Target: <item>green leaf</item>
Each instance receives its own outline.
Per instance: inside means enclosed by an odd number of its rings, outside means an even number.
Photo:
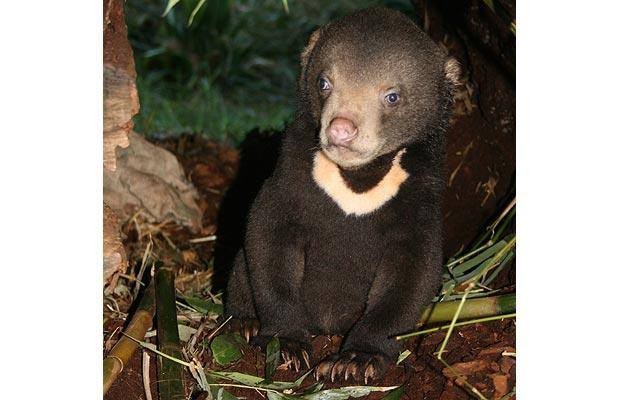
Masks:
[[[455,279],[457,283],[461,284],[467,282],[472,279],[478,276],[490,268],[494,265],[499,265],[510,253],[509,247],[510,248],[514,247],[514,242],[512,242],[512,246],[510,243],[505,243],[503,247],[495,254],[491,257],[487,259],[482,263],[478,266],[466,274],[460,276]],[[510,242],[513,238],[508,237]]]
[[[223,313],[223,305],[214,303],[212,300],[207,300],[200,298],[192,296],[183,296],[184,300],[193,308],[197,311],[206,315],[209,313],[220,315]]]
[[[451,269],[451,273],[456,277],[458,277],[477,265],[490,258],[494,255],[504,247],[505,247],[508,241],[502,240],[484,251],[473,258],[460,264],[456,266]]]
[[[180,324],[178,324],[179,337],[180,341],[184,342],[188,342],[192,335],[197,332],[197,329],[191,327],[186,325]]]
[[[239,348],[239,345],[241,338],[237,335],[226,334],[215,337],[211,343],[211,350],[215,361],[219,364],[225,366],[242,357],[242,354]]]
[[[312,369],[311,369],[301,376],[294,382],[293,382],[295,386],[292,387],[298,387],[302,384],[305,379],[312,371]]]
[[[195,17],[197,13],[204,4],[207,1],[205,0],[200,0],[192,12],[189,18],[188,25],[189,26],[191,26]]]
[[[289,14],[290,10],[289,9],[288,1],[286,0],[282,0],[282,3],[286,14]]]
[[[180,0],[168,0],[168,2],[164,12],[161,17],[165,17],[171,10],[174,6],[180,2]]]
[[[211,391],[215,400],[238,400],[238,398],[222,388],[222,387],[218,388],[215,386],[211,386]]]
[[[400,400],[404,392],[404,386],[401,386],[389,393],[381,399],[384,400]]]
[[[317,382],[312,385],[306,388],[307,389],[303,392],[304,396],[306,394],[310,394],[315,393],[319,391],[323,388],[324,384],[323,382]]]
[[[237,372],[215,371],[209,371],[208,374],[211,378],[231,380],[244,385],[260,388],[282,391],[283,390],[293,389],[299,387],[303,381],[313,370],[310,370],[293,382],[282,382],[278,381],[272,382],[267,382],[263,378],[247,374]]]
[[[267,392],[267,398],[270,400],[283,400],[284,398],[280,393],[274,392]]]
[[[278,337],[273,337],[267,346],[266,351],[265,377],[266,380],[271,380],[276,370],[280,357],[280,345]]]
[[[286,390],[298,388],[302,383],[307,376],[313,371],[309,370],[293,382],[282,382],[280,381],[270,382],[266,380],[263,381],[258,385],[262,388],[277,390],[281,391]]]
[[[271,391],[267,392],[267,398],[270,400],[280,400],[295,399],[295,397],[291,396],[287,396],[284,394],[278,392],[274,392]]]
[[[226,379],[232,380],[242,384],[257,387],[259,386],[257,385],[265,380],[261,377],[245,374],[237,372],[213,371],[209,371],[208,375],[215,378]]]
[[[302,399],[307,400],[345,400],[351,397],[356,398],[369,395],[372,391],[384,392],[398,388],[395,386],[387,387],[365,386],[351,386],[349,387],[345,387],[334,389],[327,389],[314,393],[301,396]]]
[[[408,357],[411,353],[411,351],[410,350],[406,350],[401,353],[400,354],[399,356],[396,364],[398,365]]]
[[[485,280],[484,285],[487,286],[492,282],[506,265],[511,261],[514,256],[514,251],[510,251],[506,256],[501,262],[499,266],[495,268],[495,269],[487,279]]]

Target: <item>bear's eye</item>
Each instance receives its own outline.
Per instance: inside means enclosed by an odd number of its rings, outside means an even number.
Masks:
[[[400,98],[398,94],[396,93],[391,93],[385,96],[385,100],[389,105],[393,105],[397,103],[398,102]]]
[[[323,91],[327,91],[331,89],[331,85],[329,81],[325,78],[324,77],[320,77],[318,81],[319,89]]]

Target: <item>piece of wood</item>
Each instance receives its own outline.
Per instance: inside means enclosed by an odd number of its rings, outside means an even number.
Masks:
[[[187,226],[194,230],[199,230],[201,226],[202,213],[196,202],[198,195],[194,187],[186,179],[182,168],[173,154],[151,143],[133,131],[133,118],[139,111],[139,102],[136,84],[136,74],[132,49],[127,38],[127,28],[124,18],[124,2],[120,0],[104,0],[104,19],[103,23],[104,43],[103,93],[104,97],[103,140],[104,186],[104,201],[124,221],[131,217],[134,212],[141,210],[150,222],[162,222],[168,220]],[[104,249],[104,253],[111,255],[110,263],[119,261],[114,249]]]
[[[130,359],[139,345],[135,340],[144,341],[145,334],[152,327],[153,316],[155,312],[155,290],[153,280],[146,289],[134,314],[129,324],[117,342],[103,360],[103,393],[106,393]]]
[[[104,64],[104,124],[104,168],[112,171],[116,170],[116,156],[115,151],[117,147],[126,148],[129,144],[127,135],[133,128],[132,117],[139,112],[139,101],[135,82],[136,76],[132,49],[127,38],[127,29],[124,18],[124,2],[120,0],[104,0],[104,18],[103,22],[104,50],[103,58]]]
[[[125,271],[128,264],[126,255],[120,235],[120,228],[117,215],[109,206],[104,203],[103,224],[103,269],[104,293],[111,293],[116,285],[119,274]]]
[[[116,169],[116,161],[117,157],[116,152],[117,147],[125,148],[129,145],[128,134],[133,128],[133,123],[132,118],[139,110],[138,95],[135,83],[135,79],[128,75],[125,71],[117,69],[108,65],[104,65],[104,117],[103,122],[104,130],[103,134],[104,154],[104,168],[113,171]]]

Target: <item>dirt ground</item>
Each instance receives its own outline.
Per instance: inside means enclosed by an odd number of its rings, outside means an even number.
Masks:
[[[467,378],[469,383],[473,385],[488,399],[517,399],[512,391],[516,382],[516,362],[513,356],[503,354],[515,352],[515,320],[505,320],[484,324],[475,324],[454,331],[448,344],[444,359]],[[462,388],[462,384],[433,354],[444,339],[445,332],[438,332],[407,341],[405,347],[413,352],[401,365],[391,366],[385,378],[371,384],[379,386],[396,386],[404,384],[405,389],[401,399],[421,400],[425,399],[454,400],[463,400],[475,398]],[[142,376],[142,351],[139,349],[106,395],[105,400],[138,399],[146,399]],[[243,348],[244,355],[242,359],[223,369],[208,359],[204,365],[214,369],[241,372],[259,376],[264,375],[264,356],[259,349],[248,346]],[[319,336],[313,341],[313,353],[318,357],[334,352],[341,341],[340,337]],[[258,392],[252,390],[231,388],[230,392],[240,398],[261,399],[266,398]],[[151,352],[150,373],[150,389],[155,399],[157,392],[155,358]],[[301,375],[287,370],[277,370],[273,380],[292,381]],[[110,332],[117,326],[122,325],[123,320],[112,320],[107,325],[106,331]],[[186,374],[186,388],[196,387],[196,383],[190,375]],[[307,377],[302,387],[315,383],[314,378]],[[206,399],[206,393],[197,393],[191,398],[198,399]],[[369,395],[368,399],[380,399],[386,394],[376,394]],[[327,382],[325,388],[338,387],[339,385]]]

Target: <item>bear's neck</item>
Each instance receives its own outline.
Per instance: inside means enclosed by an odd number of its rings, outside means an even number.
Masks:
[[[367,164],[358,168],[352,169],[343,169],[338,166],[341,175],[348,188],[350,188],[353,192],[358,193],[366,192],[376,186],[382,180],[392,167],[394,159],[397,154],[397,150],[379,157]]]

